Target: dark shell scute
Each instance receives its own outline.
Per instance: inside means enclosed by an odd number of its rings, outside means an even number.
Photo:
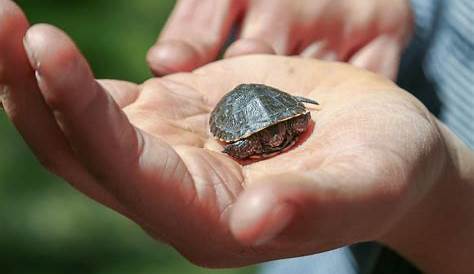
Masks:
[[[289,94],[268,86],[260,84],[241,84],[224,96],[219,102],[211,114],[210,123],[211,132],[218,138],[225,141],[233,141],[244,138],[265,128],[280,122],[306,113],[307,111],[304,105],[295,98]]]

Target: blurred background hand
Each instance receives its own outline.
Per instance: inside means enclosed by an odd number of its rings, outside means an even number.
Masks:
[[[367,1],[351,0],[291,0],[179,0],[176,5],[173,12],[155,45],[148,52],[148,62],[156,76],[181,71],[188,71],[215,60],[220,52],[225,52],[225,57],[256,53],[263,53],[283,55],[299,55],[306,57],[345,62],[380,73],[391,79],[396,77],[401,53],[404,48],[411,33],[412,19],[409,0],[390,1],[386,0]],[[229,39],[234,42],[226,49],[226,43]]]
[[[172,245],[189,259],[201,265],[220,266],[237,266],[278,258],[313,253],[360,241],[376,240],[401,229],[396,225],[403,220],[406,213],[419,207],[421,201],[445,171],[447,151],[434,119],[418,101],[383,78],[345,65],[293,58],[265,56],[249,56],[213,63],[190,73],[173,74],[163,78],[152,79],[140,85],[119,81],[96,81],[87,63],[71,40],[62,32],[50,25],[37,25],[30,28],[21,11],[9,2],[2,0],[7,16],[2,16],[0,67],[13,69],[2,71],[1,84],[7,87],[2,95],[5,111],[43,165],[91,197],[131,218],[156,238]],[[256,82],[270,85],[321,102],[321,110],[311,110],[315,121],[314,131],[302,145],[274,158],[243,166],[220,152],[222,148],[210,135],[207,124],[210,110],[223,95],[238,84]]]

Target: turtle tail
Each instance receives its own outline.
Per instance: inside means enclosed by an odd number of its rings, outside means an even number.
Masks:
[[[297,99],[296,100],[302,103],[308,103],[312,104],[319,105],[319,103],[315,101],[314,100],[299,96],[293,96]]]

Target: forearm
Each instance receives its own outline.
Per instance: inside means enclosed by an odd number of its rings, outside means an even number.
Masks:
[[[444,125],[440,124],[440,131],[443,138],[446,142],[447,158],[443,175],[435,184],[431,192],[409,213],[398,223],[392,231],[383,237],[382,241],[412,261],[422,270],[427,273],[473,273],[474,267],[474,153],[447,129]]]

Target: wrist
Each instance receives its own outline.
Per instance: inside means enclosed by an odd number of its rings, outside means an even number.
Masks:
[[[399,252],[403,256],[415,263],[420,269],[427,273],[470,273],[474,268],[474,262],[471,257],[474,250],[474,153],[455,136],[442,124],[438,122],[441,135],[445,145],[446,159],[439,177],[435,181],[429,192],[387,233],[379,241]]]

